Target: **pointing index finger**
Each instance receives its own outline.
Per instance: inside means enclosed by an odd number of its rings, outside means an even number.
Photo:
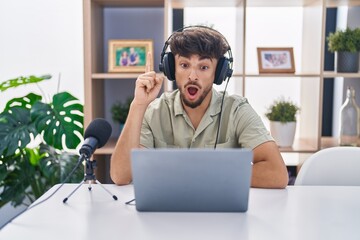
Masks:
[[[152,68],[152,56],[151,52],[149,52],[147,53],[146,64],[145,69],[145,73],[150,72]]]

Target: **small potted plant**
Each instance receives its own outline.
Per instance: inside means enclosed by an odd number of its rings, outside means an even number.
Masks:
[[[292,146],[294,139],[296,127],[296,115],[300,109],[297,105],[290,101],[287,101],[282,98],[278,100],[275,100],[273,104],[269,107],[267,112],[265,115],[270,121],[270,131],[275,140],[280,147],[287,147]]]
[[[330,33],[327,38],[328,42],[328,48],[330,52],[337,52],[337,72],[358,72],[359,68],[359,62],[360,40],[360,28],[353,29],[348,28],[345,30],[338,30],[334,33]]]
[[[120,124],[120,133],[122,129],[127,118],[131,102],[132,102],[133,98],[134,97],[128,97],[125,102],[121,102],[119,101],[114,103],[111,108],[112,118],[114,121]]]

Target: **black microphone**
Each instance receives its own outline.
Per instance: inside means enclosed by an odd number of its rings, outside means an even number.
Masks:
[[[100,148],[104,146],[110,137],[112,131],[112,127],[111,126],[106,120],[101,118],[97,118],[91,122],[85,131],[84,138],[85,139],[83,144],[80,150],[79,149],[80,154],[85,156],[86,158],[90,158],[90,157],[94,152],[97,148]]]

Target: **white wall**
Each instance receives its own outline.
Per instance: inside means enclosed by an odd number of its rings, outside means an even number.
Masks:
[[[83,21],[82,0],[12,0],[10,1],[0,0],[0,82],[21,76],[50,74],[54,77],[46,82],[42,82],[38,85],[46,92],[48,98],[57,92],[58,78],[61,73],[60,91],[68,91],[83,102],[84,97],[83,76]],[[10,89],[4,92],[0,92],[0,110],[1,112],[7,101],[14,97],[24,96],[31,91],[36,93],[41,94],[36,85],[34,84],[23,87],[19,87],[15,89]]]

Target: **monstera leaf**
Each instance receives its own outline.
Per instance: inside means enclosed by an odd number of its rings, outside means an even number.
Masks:
[[[69,174],[74,168],[78,162],[79,156],[71,153],[63,152],[60,155],[55,149],[48,145],[40,144],[40,155],[46,155],[40,159],[39,163],[39,167],[43,175],[48,181],[46,181],[50,183],[49,187],[59,182],[63,182]],[[72,176],[68,181],[72,183],[80,182],[84,175],[84,171],[83,167],[78,167]]]
[[[51,75],[44,75],[39,77],[33,76],[25,77],[21,76],[17,78],[8,80],[4,82],[0,83],[0,91],[4,91],[10,88],[13,88],[18,86],[27,84],[32,83],[36,83],[51,78]]]
[[[79,156],[63,152],[57,151],[51,146],[41,143],[38,147],[31,149],[26,148],[19,152],[20,153],[7,158],[3,158],[0,162],[0,187],[3,191],[0,194],[0,207],[4,205],[5,203],[10,202],[15,206],[21,205],[26,197],[29,202],[33,202],[54,185],[64,180],[70,173],[77,164]],[[78,183],[83,179],[84,171],[82,167],[78,167],[68,182]]]
[[[9,164],[9,169],[11,169],[4,180],[0,182],[0,186],[4,188],[0,195],[0,206],[10,201],[12,202],[12,205],[17,206],[22,203],[26,196],[30,196],[34,194],[29,194],[28,186],[39,178],[39,176],[36,172],[36,169],[31,165],[28,159],[27,155],[19,154],[13,157],[14,161],[10,166]],[[30,197],[30,201],[34,201],[35,197]]]
[[[59,150],[65,149],[62,143],[64,137],[66,147],[70,149],[74,149],[78,146],[82,139],[83,129],[83,107],[74,96],[67,92],[62,92],[53,96],[53,104],[47,104],[40,102],[36,102],[31,110],[31,118],[35,123],[37,131],[42,135],[45,142]]]
[[[0,159],[3,154],[5,158],[6,157],[15,154],[16,150],[25,148],[27,144],[31,141],[31,134],[34,138],[38,133],[35,127],[34,123],[32,123],[30,116],[30,110],[24,108],[18,107],[14,107],[7,111],[0,114]]]
[[[6,111],[14,107],[16,107],[25,108],[30,110],[34,104],[36,102],[41,100],[42,98],[42,97],[33,93],[31,93],[23,97],[18,98],[14,98],[7,102],[6,106],[4,110],[5,111]]]
[[[0,182],[2,181],[7,177],[8,173],[7,166],[6,168],[5,162],[1,161],[0,164]]]

